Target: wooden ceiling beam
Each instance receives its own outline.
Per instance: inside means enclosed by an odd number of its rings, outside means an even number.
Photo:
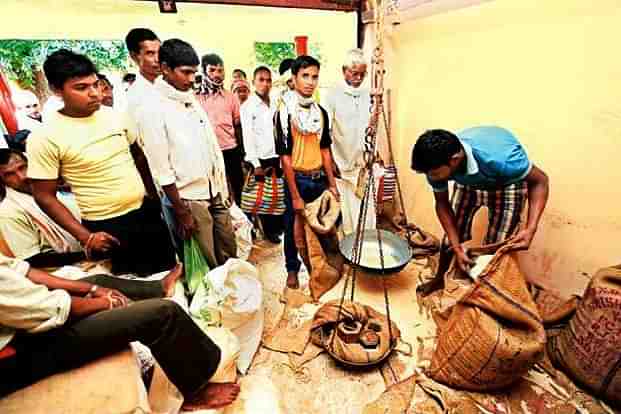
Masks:
[[[242,5],[253,6],[291,8],[312,9],[350,12],[359,10],[361,0],[177,0],[176,3],[192,3],[215,4]],[[150,1],[157,2],[157,0],[135,0],[138,1]]]

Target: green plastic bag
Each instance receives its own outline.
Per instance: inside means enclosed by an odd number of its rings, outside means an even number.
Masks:
[[[210,270],[198,243],[196,239],[193,236],[192,238],[184,242],[184,256],[185,278],[190,294],[194,294],[202,283],[206,275]]]

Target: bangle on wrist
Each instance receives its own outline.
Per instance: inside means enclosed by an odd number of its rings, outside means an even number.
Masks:
[[[95,233],[90,233],[88,238],[86,242],[83,246],[87,260],[90,260],[91,258],[91,250],[90,245],[92,242],[95,236]]]
[[[94,233],[89,233],[89,235],[86,241],[87,242],[82,243],[82,245],[84,248],[88,247],[88,246],[92,240],[94,236]]]

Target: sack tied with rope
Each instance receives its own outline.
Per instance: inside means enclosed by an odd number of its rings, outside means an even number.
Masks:
[[[504,388],[519,380],[543,355],[546,338],[544,328],[536,306],[530,294],[524,277],[519,267],[515,253],[511,251],[511,244],[506,244],[497,251],[472,285],[465,289],[459,289],[460,295],[453,306],[444,312],[448,318],[444,324],[437,318],[439,333],[428,374],[434,380],[456,388],[474,391],[489,391]],[[464,278],[453,259],[447,278]],[[480,249],[476,252],[483,255],[486,249]],[[451,287],[448,279],[446,289]]]
[[[306,205],[303,218],[296,214],[294,233],[296,245],[310,276],[309,286],[313,300],[317,301],[324,294],[337,284],[341,277],[344,263],[344,259],[339,250],[336,228],[340,213],[340,204],[330,191],[325,191],[318,199]]]
[[[345,300],[339,314],[340,300],[332,300],[323,305],[315,314],[311,328],[311,339],[312,343],[325,349],[331,356],[340,361],[352,365],[367,366],[380,362],[395,348],[401,337],[400,331],[395,323],[391,321],[389,329],[388,318],[383,314],[366,305]]]
[[[600,269],[589,284],[583,298],[579,301],[575,313],[557,335],[550,337],[547,347],[550,358],[554,365],[579,383],[594,391],[597,396],[617,404],[621,404],[621,265]]]

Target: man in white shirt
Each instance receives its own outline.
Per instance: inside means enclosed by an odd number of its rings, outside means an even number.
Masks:
[[[236,245],[231,216],[223,201],[229,198],[223,156],[207,115],[193,93],[194,77],[199,63],[198,56],[190,44],[178,39],[169,39],[162,44],[159,53],[163,77],[155,79],[154,88],[158,97],[138,107],[136,114],[137,125],[143,137],[145,152],[155,180],[166,196],[165,207],[171,210],[173,220],[168,224],[174,227],[176,236],[186,240],[195,235],[210,268],[224,264],[230,258],[236,257]],[[179,241],[178,246],[184,245]]]
[[[276,153],[273,126],[273,120],[276,109],[276,104],[269,99],[272,86],[271,70],[263,65],[254,70],[253,81],[255,91],[240,108],[244,146],[246,153],[245,160],[251,164],[254,169],[253,174],[257,180],[262,180],[266,175],[271,176],[274,171],[278,177],[282,176],[279,157]],[[279,236],[283,230],[283,215],[259,215],[263,226],[265,238],[275,244],[281,243]]]
[[[138,67],[139,71],[134,82],[130,86],[127,91],[128,114],[134,119],[138,107],[155,95],[153,84],[155,80],[161,73],[158,54],[160,46],[160,41],[155,33],[149,29],[143,28],[133,28],[127,35],[125,39],[126,45],[131,58]]]
[[[335,164],[338,169],[337,187],[341,195],[341,208],[343,219],[343,230],[346,235],[356,231],[357,226],[361,199],[356,196],[357,181],[361,170],[364,166],[363,156],[365,132],[369,123],[370,113],[370,92],[361,86],[367,74],[367,64],[362,51],[358,49],[353,49],[347,52],[342,69],[343,73],[343,82],[329,90],[323,103],[329,115],[332,139],[332,151]],[[365,229],[375,228],[376,215],[373,200],[370,200]]]

